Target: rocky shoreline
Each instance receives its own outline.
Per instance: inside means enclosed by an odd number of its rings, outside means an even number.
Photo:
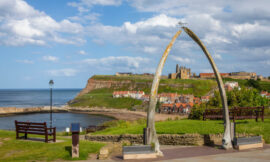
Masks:
[[[115,118],[117,120],[125,120],[132,121],[140,119],[146,119],[148,113],[144,112],[136,111],[132,111],[124,109],[103,108],[99,107],[93,107],[89,108],[81,107],[70,107],[66,105],[65,106],[57,107],[53,107],[52,109],[54,113],[61,112],[82,113],[98,115],[103,115]],[[6,107],[0,107],[0,116],[7,116],[20,114],[41,113],[46,113],[50,112],[50,108],[49,106],[45,106],[43,107],[36,107],[26,108]],[[183,116],[167,114],[156,114],[155,120],[158,121],[162,121],[170,119],[176,119],[185,118],[188,116]]]

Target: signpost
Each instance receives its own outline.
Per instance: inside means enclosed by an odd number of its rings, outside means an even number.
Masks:
[[[71,124],[72,140],[72,158],[79,157],[79,138],[80,128],[80,124],[78,123],[73,123]]]

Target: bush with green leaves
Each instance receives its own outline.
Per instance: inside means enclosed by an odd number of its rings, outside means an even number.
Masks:
[[[269,104],[270,106],[270,100],[265,97],[262,97],[257,89],[251,88],[242,88],[241,90],[235,89],[226,93],[227,95],[227,99],[229,108],[238,107],[251,107],[264,106],[265,108],[265,116],[270,115]],[[213,96],[208,103],[203,103],[200,105],[195,105],[191,112],[189,116],[190,119],[197,119],[202,120],[203,118],[203,114],[206,108],[222,108],[222,104],[220,95],[218,91],[217,90],[214,94],[214,98]]]

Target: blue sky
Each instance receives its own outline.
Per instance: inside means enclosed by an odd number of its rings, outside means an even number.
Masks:
[[[116,0],[63,0],[59,1],[39,0],[0,0],[0,50],[1,54],[0,65],[0,88],[47,88],[50,79],[54,79],[56,88],[84,88],[88,78],[95,74],[115,74],[115,72],[154,73],[160,58],[170,40],[178,29],[177,22],[186,22],[188,27],[194,31],[203,41],[213,56],[221,72],[250,71],[265,76],[270,76],[270,12],[268,8],[270,2],[266,0],[259,0],[235,1],[231,0],[221,1],[201,0]],[[200,49],[186,34],[182,32],[173,47],[164,68],[163,75],[174,72],[176,64],[188,67],[195,73],[206,72],[212,72],[211,67]]]

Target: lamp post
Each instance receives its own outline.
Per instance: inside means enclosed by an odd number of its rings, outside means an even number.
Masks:
[[[54,82],[55,81],[51,80],[49,81],[50,91],[50,128],[52,128],[52,89]]]

